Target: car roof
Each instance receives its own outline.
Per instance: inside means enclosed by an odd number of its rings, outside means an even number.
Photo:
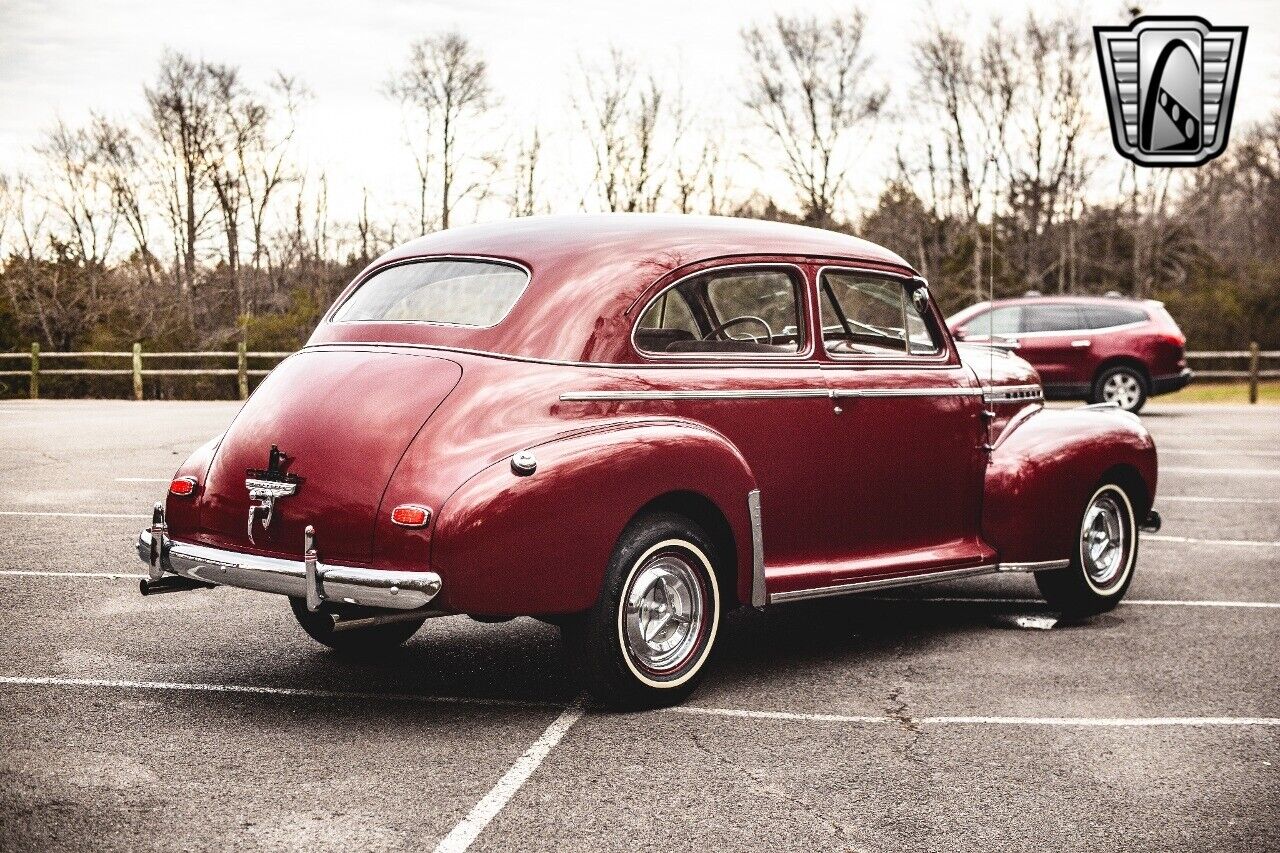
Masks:
[[[393,249],[368,266],[337,302],[341,302],[355,285],[380,267],[408,260],[435,257],[481,257],[516,262],[531,271],[531,282],[506,319],[489,329],[446,327],[432,324],[322,323],[311,342],[358,341],[420,343],[555,360],[597,362],[627,360],[634,305],[656,282],[705,261],[770,257],[844,261],[910,276],[916,273],[904,259],[887,249],[850,235],[788,223],[710,216],[639,214],[585,214],[529,217],[450,229],[423,236]]]

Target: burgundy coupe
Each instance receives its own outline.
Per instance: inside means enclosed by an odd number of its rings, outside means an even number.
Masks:
[[[717,218],[610,215],[534,218],[444,231],[412,241],[375,261],[343,291],[306,345],[269,375],[229,426],[183,463],[137,547],[150,569],[143,594],[226,585],[287,596],[304,631],[333,649],[374,651],[404,642],[429,618],[462,613],[487,623],[527,615],[558,625],[587,687],[604,703],[633,707],[676,702],[694,689],[728,611],[1002,572],[1032,572],[1050,605],[1079,616],[1114,608],[1132,581],[1140,528],[1155,528],[1156,450],[1138,419],[1109,405],[1046,411],[1034,370],[1016,355],[954,343],[922,277],[894,253],[852,237],[793,225]]]
[[[1048,397],[1086,400],[1096,403],[1111,402],[1128,411],[1138,412],[1149,397],[1172,392],[1185,387],[1193,377],[1185,356],[1186,337],[1159,301],[1101,297],[1031,296],[986,302],[966,308],[947,321],[956,339],[987,342],[994,338],[1016,344],[1018,354],[1037,369]]]

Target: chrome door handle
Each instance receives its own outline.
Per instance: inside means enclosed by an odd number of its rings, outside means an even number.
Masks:
[[[1080,348],[1087,347],[1091,345],[1091,341],[1087,339],[1078,339],[1071,342],[1072,347]]]

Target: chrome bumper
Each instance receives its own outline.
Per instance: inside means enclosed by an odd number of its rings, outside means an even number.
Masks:
[[[137,545],[138,556],[149,566],[151,582],[161,581],[167,572],[201,583],[225,585],[305,599],[310,610],[316,610],[322,601],[328,601],[399,610],[410,610],[425,607],[439,594],[442,585],[441,578],[435,572],[393,571],[343,566],[324,566],[319,562],[312,542],[308,542],[305,559],[300,561],[258,556],[168,539],[162,511],[158,509],[152,527],[141,532]]]

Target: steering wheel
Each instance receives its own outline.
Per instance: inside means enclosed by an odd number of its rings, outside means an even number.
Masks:
[[[730,319],[720,324],[708,332],[701,339],[706,341],[725,332],[732,327],[747,322],[753,322],[759,324],[765,331],[769,344],[772,344],[774,335],[770,326],[764,319],[753,315],[744,315]],[[724,336],[731,340],[740,340],[727,335]]]

